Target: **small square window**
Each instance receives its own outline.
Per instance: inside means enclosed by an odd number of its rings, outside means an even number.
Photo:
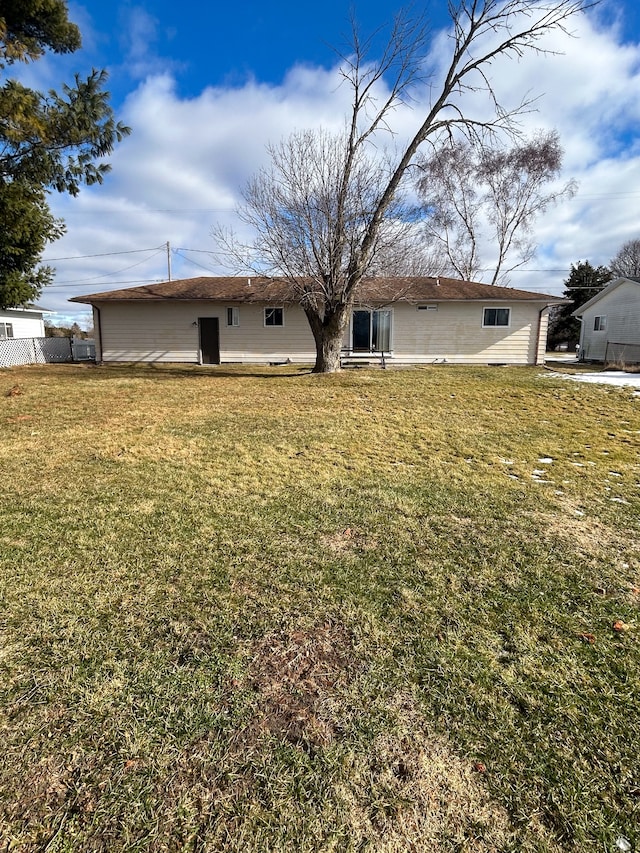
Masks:
[[[227,307],[227,320],[226,325],[228,326],[239,327],[239,307]]]
[[[606,331],[607,325],[607,317],[608,316],[604,315],[594,317],[594,331]]]
[[[12,323],[0,322],[0,339],[4,339],[13,338],[13,327]]]
[[[282,307],[264,308],[264,326],[284,326],[284,310]]]
[[[484,308],[483,317],[483,327],[508,327],[510,323],[510,308]]]

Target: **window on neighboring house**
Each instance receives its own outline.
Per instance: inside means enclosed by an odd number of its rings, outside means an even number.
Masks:
[[[284,326],[284,309],[281,307],[264,308],[264,326]]]
[[[607,317],[608,316],[604,315],[594,317],[594,331],[605,331],[607,326]]]
[[[239,307],[227,307],[227,320],[226,325],[235,327],[239,326]]]
[[[510,324],[510,308],[484,308],[483,315],[483,327],[508,327]]]
[[[12,323],[4,322],[0,322],[0,339],[4,339],[13,338],[13,327]]]

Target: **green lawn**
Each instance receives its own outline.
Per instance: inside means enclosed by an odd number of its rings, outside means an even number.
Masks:
[[[2,482],[0,545],[0,851],[9,851],[472,851],[618,851],[621,837],[640,850],[640,536],[640,399],[629,390],[582,385],[541,375],[541,369],[436,367],[410,370],[355,370],[319,377],[297,368],[108,368],[45,366],[0,371],[0,467]]]

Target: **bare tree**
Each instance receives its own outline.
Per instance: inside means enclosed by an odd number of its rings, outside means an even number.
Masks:
[[[610,262],[609,267],[611,272],[614,276],[627,277],[640,277],[640,239],[632,239],[623,244],[615,256]]]
[[[588,0],[454,0],[448,5],[452,21],[450,58],[442,74],[429,80],[430,103],[414,136],[397,153],[381,157],[376,146],[382,131],[390,131],[393,109],[409,102],[417,86],[425,87],[424,70],[428,45],[427,32],[421,21],[399,14],[381,57],[373,63],[368,59],[372,43],[361,41],[355,30],[351,53],[342,57],[341,76],[351,92],[351,108],[342,134],[316,130],[298,133],[270,149],[271,163],[250,181],[239,216],[256,231],[255,241],[249,245],[238,243],[232,235],[213,229],[222,251],[243,266],[288,281],[291,296],[305,310],[316,345],[315,372],[332,372],[339,367],[340,349],[357,289],[364,275],[374,269],[375,257],[393,240],[402,240],[414,223],[401,196],[406,177],[423,143],[434,143],[459,131],[471,139],[503,130],[514,132],[516,116],[529,105],[524,102],[510,112],[500,105],[488,76],[489,65],[500,56],[518,58],[527,52],[545,53],[541,39],[553,31],[567,32],[568,19],[592,5]],[[465,111],[464,96],[482,90],[493,101],[493,115],[488,118]]]
[[[481,244],[490,245],[496,255],[490,284],[506,283],[508,273],[530,261],[537,250],[530,236],[533,221],[552,204],[575,194],[576,184],[572,180],[558,188],[544,189],[559,177],[562,163],[562,151],[557,132],[540,132],[533,137],[510,148],[462,140],[449,142],[421,161],[418,190],[423,199],[426,213],[425,230],[428,238],[441,248],[448,261],[448,271],[465,279],[482,278]]]
[[[474,280],[480,269],[480,259],[478,243],[483,209],[483,198],[478,185],[477,165],[474,153],[474,146],[466,140],[450,141],[432,152],[431,156],[420,160],[417,190],[423,201],[425,239],[428,244],[438,247],[445,260],[445,272],[459,277],[464,280]]]

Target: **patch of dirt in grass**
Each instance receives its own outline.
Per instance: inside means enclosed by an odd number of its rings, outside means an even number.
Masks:
[[[397,696],[392,711],[396,718],[389,732],[378,736],[367,753],[356,758],[348,776],[336,791],[345,808],[350,837],[359,842],[356,848],[379,853],[451,849],[481,853],[512,848],[518,836],[518,849],[528,849],[526,837],[516,835],[506,810],[491,799],[484,780],[493,770],[472,757],[467,760],[458,755],[446,738],[430,731],[409,696]],[[545,849],[556,849],[539,825],[530,824],[524,835],[539,840],[544,836]]]
[[[0,807],[0,837],[5,829],[21,830],[18,836],[21,843],[16,842],[15,849],[32,851],[48,849],[48,844],[54,836],[63,815],[71,814],[89,816],[96,809],[96,792],[83,783],[87,768],[82,767],[83,762],[75,755],[64,756],[46,756],[30,766],[23,775],[11,775],[12,799],[4,807]],[[4,780],[0,776],[0,790]]]
[[[300,629],[287,634],[271,634],[262,639],[254,649],[249,675],[250,684],[258,695],[258,711],[253,728],[256,734],[266,732],[285,739],[294,744],[316,747],[330,743],[334,734],[334,725],[326,707],[328,695],[338,687],[348,684],[359,667],[354,655],[353,639],[346,627],[338,623],[328,623],[308,630]]]
[[[591,515],[580,516],[576,513],[583,512],[578,505],[567,503],[561,511],[553,513],[542,513],[538,516],[549,534],[564,539],[569,539],[571,543],[581,551],[588,554],[599,553],[614,545],[619,541],[622,546],[624,544],[615,531]]]
[[[377,701],[370,720],[379,733],[370,738],[368,724],[360,735],[358,720],[370,719],[368,710],[348,698],[365,666],[345,625],[331,621],[314,627],[270,633],[254,644],[246,685],[256,694],[255,715],[249,725],[233,734],[225,747],[209,737],[192,745],[173,767],[163,795],[167,815],[192,815],[187,820],[199,825],[198,839],[210,849],[242,850],[246,853],[264,850],[359,850],[371,853],[397,853],[458,850],[473,853],[497,853],[502,850],[559,849],[535,821],[516,832],[506,810],[492,799],[486,783],[495,768],[486,767],[477,756],[460,756],[445,735],[433,733],[409,693]],[[331,774],[331,783],[312,804],[289,795],[293,771],[303,790],[315,790],[317,772]],[[309,759],[279,767],[271,763],[273,737],[303,751]],[[163,849],[159,839],[150,849]]]
[[[377,541],[374,537],[368,536],[364,533],[348,527],[333,534],[328,534],[321,537],[320,542],[324,549],[336,554],[343,554],[355,549],[366,550],[374,550],[377,546]]]

